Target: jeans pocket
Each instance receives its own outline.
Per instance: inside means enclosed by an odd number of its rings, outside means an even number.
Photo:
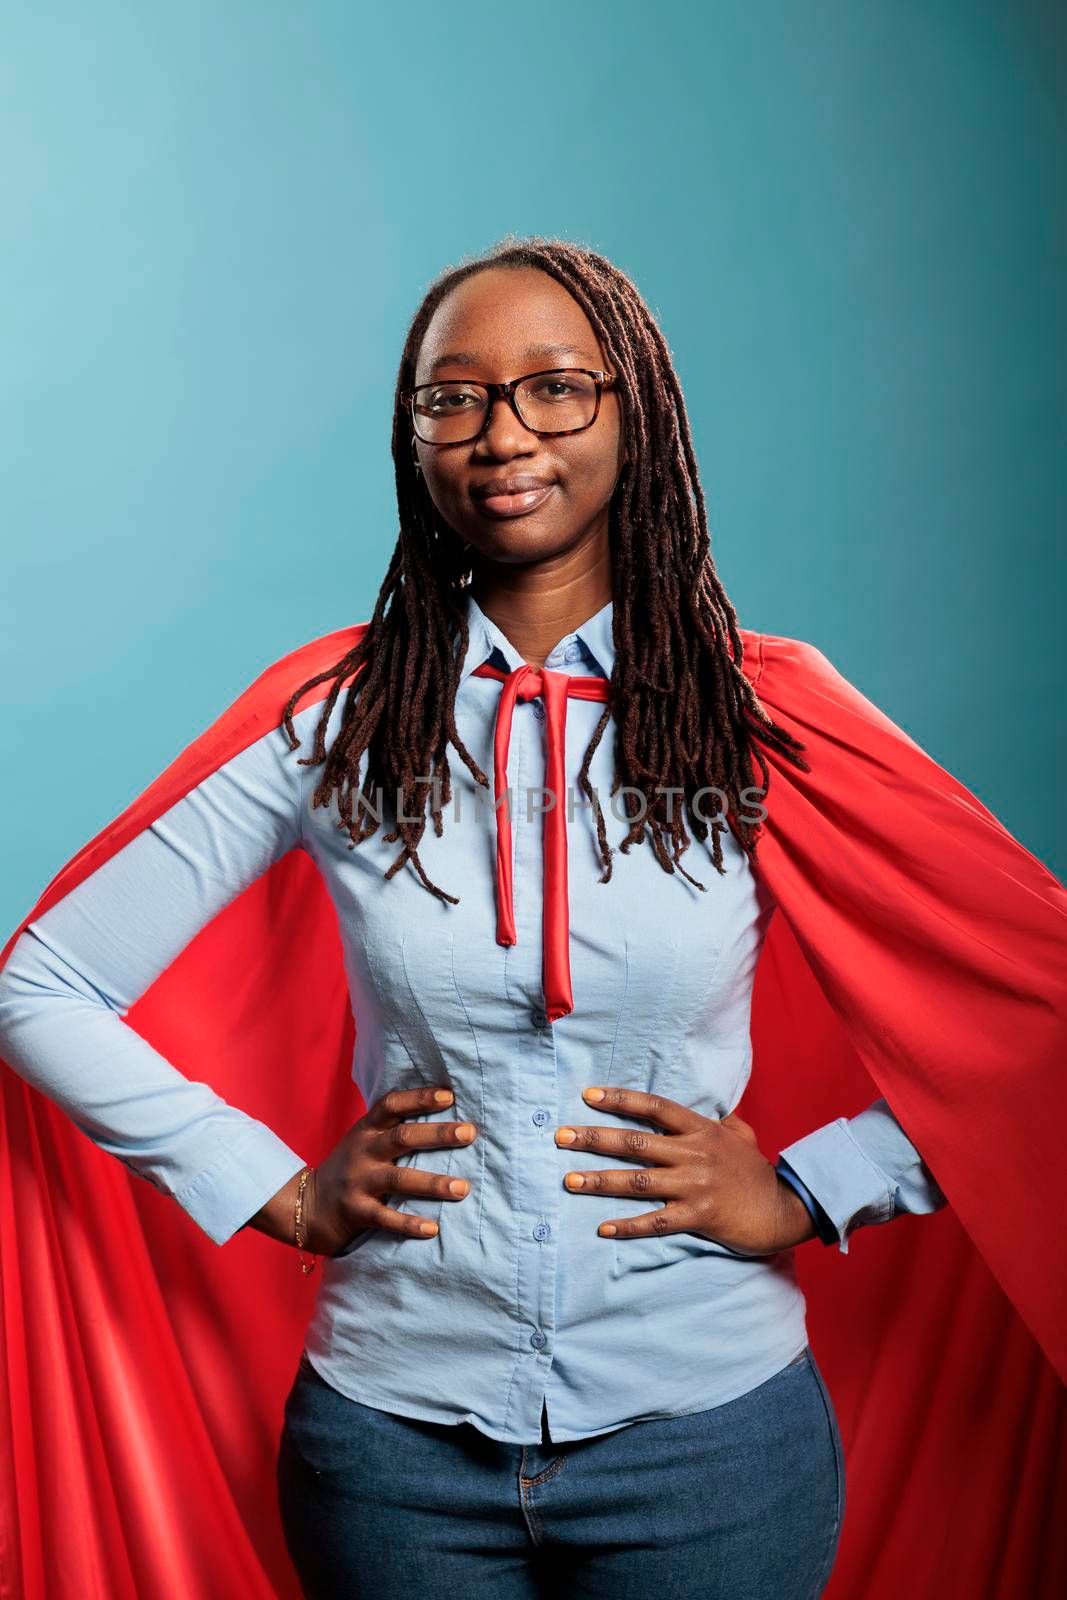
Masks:
[[[816,1587],[813,1592],[813,1600],[819,1599],[830,1577],[840,1544],[846,1501],[846,1466],[842,1440],[833,1401],[810,1346],[802,1354],[807,1358],[810,1371],[816,1383],[822,1401],[833,1457],[836,1488],[835,1510],[824,1564]]]
[[[353,1440],[353,1424],[358,1421],[359,1407],[320,1376],[310,1361],[305,1350],[301,1355],[296,1376],[285,1401],[283,1435],[292,1459],[298,1460],[316,1475],[342,1470],[351,1463],[356,1446]]]

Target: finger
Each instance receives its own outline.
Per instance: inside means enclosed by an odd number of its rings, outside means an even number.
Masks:
[[[674,1186],[674,1175],[665,1169],[654,1168],[625,1171],[604,1170],[596,1171],[577,1171],[565,1173],[564,1184],[571,1192],[604,1195],[627,1195],[639,1198],[661,1196],[669,1199]]]
[[[402,1212],[377,1201],[369,1201],[370,1211],[369,1219],[362,1221],[362,1227],[380,1227],[386,1230],[414,1237],[430,1237],[438,1233],[438,1224],[428,1219],[419,1217],[415,1214]],[[363,1217],[368,1217],[365,1207]]]
[[[396,1193],[424,1198],[438,1198],[455,1201],[464,1198],[471,1188],[469,1180],[458,1177],[431,1173],[416,1166],[402,1167],[389,1163],[381,1167],[377,1187],[373,1177],[368,1186],[370,1193],[384,1195]]]
[[[422,1123],[400,1122],[374,1136],[369,1146],[372,1151],[389,1159],[397,1159],[414,1151],[439,1148],[451,1145],[465,1146],[471,1144],[477,1136],[477,1129],[473,1123],[449,1122]]]
[[[406,1118],[426,1112],[439,1111],[454,1101],[453,1091],[446,1085],[434,1086],[430,1085],[406,1090],[391,1090],[379,1098],[368,1113],[368,1121],[376,1128],[387,1128]]]
[[[640,1128],[615,1128],[607,1125],[569,1126],[557,1128],[555,1137],[557,1145],[568,1150],[594,1151],[604,1154],[664,1165],[672,1165],[679,1157],[671,1137],[652,1133]]]
[[[705,1119],[689,1108],[665,1097],[633,1089],[617,1087],[599,1087],[583,1089],[583,1097],[600,1110],[653,1122],[673,1133],[688,1133],[700,1126]]]
[[[654,1211],[623,1219],[613,1219],[601,1223],[597,1229],[599,1236],[623,1239],[657,1236],[686,1231],[688,1224],[684,1210],[669,1203]]]

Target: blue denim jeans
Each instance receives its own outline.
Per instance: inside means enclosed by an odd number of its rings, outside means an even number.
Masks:
[[[679,1417],[642,1421],[587,1440],[521,1446],[492,1440],[469,1424],[441,1424],[410,1419],[353,1401],[322,1380],[303,1355],[286,1403],[277,1461],[279,1504],[286,1543],[308,1600],[364,1596],[380,1600],[407,1600],[419,1593],[493,1600],[533,1600],[541,1595],[641,1600],[817,1600],[825,1588],[837,1553],[845,1501],[844,1455],[833,1405],[809,1345],[799,1357],[753,1390],[722,1405]]]

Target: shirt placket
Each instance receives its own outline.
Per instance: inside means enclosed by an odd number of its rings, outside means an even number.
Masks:
[[[521,1361],[529,1366],[528,1381],[516,1385],[512,1403],[523,1394],[523,1426],[539,1433],[543,1398],[553,1358],[556,1328],[556,1285],[560,1215],[559,1157],[554,1135],[560,1120],[556,1038],[544,1008],[542,936],[544,811],[528,805],[528,788],[538,794],[546,776],[543,703],[540,698],[516,705],[512,731],[512,817],[516,931],[518,942],[507,953],[508,970],[516,980],[511,988],[520,1011],[516,1021],[519,1040],[516,1080],[513,1086],[519,1131],[515,1201],[518,1220],[517,1279],[520,1311],[523,1317]]]

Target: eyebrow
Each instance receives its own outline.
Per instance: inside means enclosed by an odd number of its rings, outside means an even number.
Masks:
[[[524,355],[523,360],[544,360],[555,361],[565,357],[577,356],[594,364],[600,359],[592,356],[589,351],[577,346],[562,344],[538,344],[527,346]],[[446,366],[461,366],[474,367],[478,365],[480,359],[476,354],[465,351],[453,351],[441,355],[432,364],[429,370],[433,373]]]

